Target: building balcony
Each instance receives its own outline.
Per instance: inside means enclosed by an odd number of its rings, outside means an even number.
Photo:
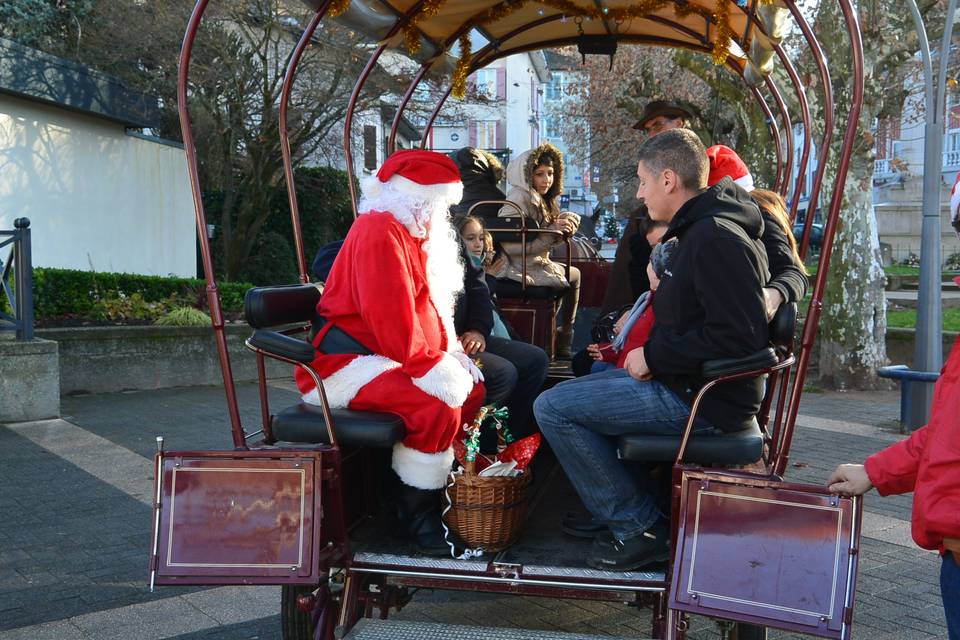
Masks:
[[[960,150],[956,150],[952,151],[947,151],[943,153],[943,169],[955,169],[960,168]]]
[[[893,174],[894,172],[893,168],[892,168],[890,159],[879,159],[875,160],[875,164],[874,175],[880,176]]]

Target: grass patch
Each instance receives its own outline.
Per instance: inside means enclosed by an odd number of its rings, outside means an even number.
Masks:
[[[917,319],[917,311],[914,309],[887,311],[887,326],[893,328],[915,328]],[[954,309],[953,308],[943,310],[943,331],[960,332],[960,309]]]

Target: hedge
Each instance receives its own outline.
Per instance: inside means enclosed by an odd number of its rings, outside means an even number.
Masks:
[[[40,318],[71,316],[85,316],[91,312],[98,299],[118,297],[122,294],[128,296],[138,292],[147,302],[158,302],[176,295],[195,299],[199,306],[205,306],[205,281],[194,278],[166,277],[118,273],[104,273],[65,269],[36,267],[33,271],[33,286],[35,317]],[[225,283],[217,283],[223,308],[227,312],[242,311],[245,292],[253,286],[248,283]]]

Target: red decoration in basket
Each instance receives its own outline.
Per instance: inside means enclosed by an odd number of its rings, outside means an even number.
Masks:
[[[454,438],[453,447],[456,460],[460,463],[461,466],[466,466],[466,458],[467,448],[465,442],[458,438]],[[477,454],[475,462],[475,471],[478,473],[493,463],[489,458],[489,457],[482,454]]]
[[[540,445],[541,441],[541,435],[537,433],[532,435],[510,443],[506,448],[501,451],[497,457],[498,461],[517,461],[517,470],[525,470],[534,456]]]

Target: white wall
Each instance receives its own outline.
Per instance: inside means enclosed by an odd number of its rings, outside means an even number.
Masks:
[[[26,216],[31,220],[33,261],[35,266],[160,275],[196,276],[194,215],[184,152],[178,148],[125,135],[123,126],[109,121],[0,94],[0,228],[13,229],[13,219]]]

